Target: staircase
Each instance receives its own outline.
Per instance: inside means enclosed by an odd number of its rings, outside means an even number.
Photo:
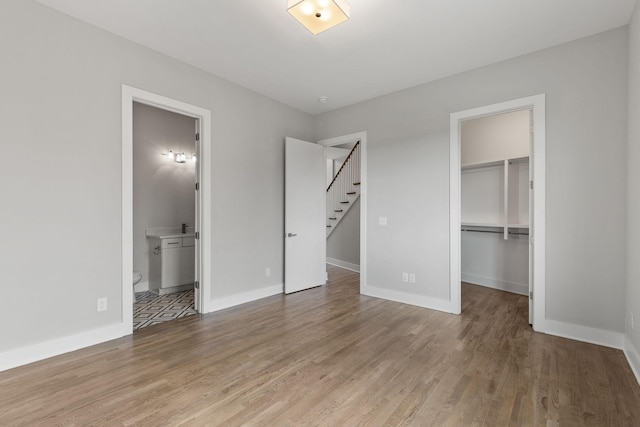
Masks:
[[[327,212],[327,239],[336,228],[344,216],[354,203],[360,197],[360,140],[354,146],[339,170],[327,188],[326,202]]]

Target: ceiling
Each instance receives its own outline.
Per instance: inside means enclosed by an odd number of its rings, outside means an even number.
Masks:
[[[189,64],[246,87],[310,114],[317,114],[420,84],[628,24],[636,0],[351,0],[351,19],[316,36],[312,35],[286,12],[287,0],[190,0],[172,1],[138,0],[35,0],[41,3]],[[319,97],[328,97],[327,103],[320,103]]]

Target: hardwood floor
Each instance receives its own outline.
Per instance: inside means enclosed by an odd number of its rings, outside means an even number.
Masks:
[[[330,285],[287,296],[280,295],[208,315],[195,315],[140,330],[134,335],[0,373],[0,426],[97,425],[180,425],[369,426],[388,425],[447,426],[451,425],[522,426],[636,426],[640,425],[640,389],[621,351],[536,333],[526,324],[527,302],[525,297],[471,285],[463,284],[463,314],[458,316],[358,295],[358,274],[329,266]]]

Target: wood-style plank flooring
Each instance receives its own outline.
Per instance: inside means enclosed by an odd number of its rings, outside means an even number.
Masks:
[[[475,425],[498,426],[640,426],[640,389],[621,351],[535,333],[527,324],[527,298],[467,284],[463,286],[463,315],[457,316],[359,295],[357,274],[329,266],[330,285],[287,296],[280,295],[208,315],[196,315],[141,330],[134,335],[0,373],[0,426],[170,425],[376,426],[409,425],[424,426]]]

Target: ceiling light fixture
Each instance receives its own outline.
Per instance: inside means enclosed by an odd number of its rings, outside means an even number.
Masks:
[[[288,4],[287,11],[313,34],[315,35],[332,27],[348,20],[350,15],[350,7],[347,0],[288,0]]]
[[[188,160],[191,159],[194,163],[196,160],[196,156],[194,153],[190,158],[186,156],[184,152],[180,153],[175,153],[171,150],[166,153],[160,153],[164,156],[167,156],[168,159],[173,160],[177,163],[184,163]]]

